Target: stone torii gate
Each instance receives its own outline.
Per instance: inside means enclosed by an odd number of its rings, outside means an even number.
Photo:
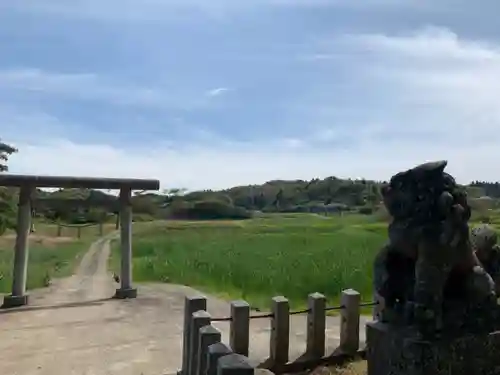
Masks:
[[[159,181],[146,179],[96,178],[86,177],[51,176],[0,174],[0,186],[20,187],[17,220],[17,231],[15,247],[12,294],[4,297],[2,308],[18,307],[28,304],[28,296],[26,292],[26,287],[28,259],[28,248],[31,223],[32,201],[32,195],[36,188],[76,188],[99,189],[120,189],[119,204],[121,255],[121,287],[116,290],[115,297],[121,299],[137,297],[137,291],[132,284],[132,209],[131,204],[132,190],[159,190]]]

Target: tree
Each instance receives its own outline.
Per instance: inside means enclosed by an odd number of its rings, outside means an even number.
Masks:
[[[0,236],[4,233],[6,229],[15,227],[14,219],[15,213],[14,205],[12,199],[10,192],[7,188],[3,188],[0,192]],[[0,172],[4,172],[8,170],[7,162],[10,155],[18,151],[17,149],[5,143],[0,140]]]
[[[18,150],[12,146],[1,141],[1,138],[0,141],[0,172],[4,172],[9,170],[8,169],[7,163],[8,159],[12,154],[17,152]]]
[[[282,188],[280,188],[280,189],[276,195],[275,198],[274,203],[273,201],[273,206],[279,211],[280,208],[283,201],[283,197],[284,193]]]
[[[8,188],[0,187],[0,236],[8,229],[15,229],[15,215],[16,211],[15,204],[13,199],[12,192]]]
[[[169,189],[165,189],[162,191],[162,195],[166,198],[164,198],[163,207],[166,207],[173,203],[180,201],[182,201],[182,197],[186,194],[187,190],[188,189],[182,188],[173,188]]]

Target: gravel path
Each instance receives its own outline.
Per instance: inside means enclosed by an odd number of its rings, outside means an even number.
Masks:
[[[110,250],[109,238],[104,238],[93,244],[83,258],[75,275],[65,279],[58,280],[49,288],[32,291],[30,295],[30,306],[14,310],[0,310],[0,352],[2,356],[0,363],[0,374],[25,375],[119,375],[156,375],[174,373],[181,366],[183,311],[184,296],[200,294],[189,287],[167,284],[155,284],[139,285],[139,298],[131,300],[110,300],[117,286],[106,269]],[[269,352],[269,319],[252,320],[251,329],[251,358],[256,360],[265,359]],[[298,357],[305,349],[306,316],[291,316],[291,357]],[[335,317],[327,317],[327,348],[332,351],[338,344],[339,319]],[[229,303],[209,296],[208,311],[214,316],[227,316],[229,312]],[[223,332],[224,340],[228,341],[228,323],[214,323]],[[360,330],[364,338],[364,321]]]

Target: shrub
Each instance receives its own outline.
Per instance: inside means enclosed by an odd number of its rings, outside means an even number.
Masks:
[[[358,209],[359,214],[366,215],[372,215],[373,213],[373,208],[371,207],[362,207]]]
[[[479,221],[484,224],[491,224],[491,218],[489,216],[485,215],[480,215],[478,218]]]
[[[0,236],[3,235],[8,228],[7,219],[4,215],[0,215]]]
[[[221,201],[201,201],[175,207],[171,207],[170,216],[180,219],[197,220],[217,220],[230,219],[234,220],[243,219],[247,219],[252,217],[251,213],[247,210],[241,207],[233,206]]]
[[[16,215],[16,211],[15,204],[12,198],[9,194],[8,190],[2,189],[0,192],[0,236],[8,229],[15,229]]]
[[[154,219],[154,217],[148,214],[141,213],[135,214],[134,212],[133,217],[133,221],[136,222],[146,222],[153,221]]]

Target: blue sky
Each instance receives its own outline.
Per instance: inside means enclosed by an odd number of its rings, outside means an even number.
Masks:
[[[480,5],[462,0],[209,0],[20,0],[0,2],[0,137],[19,146],[20,152],[11,159],[11,173],[159,178],[163,188],[182,187],[190,189],[227,187],[276,179],[305,179],[330,176],[386,179],[398,171],[428,160],[449,159],[449,171],[464,183],[474,179],[500,180],[497,162],[500,156],[500,26],[495,18],[500,6],[494,0],[482,0]]]

